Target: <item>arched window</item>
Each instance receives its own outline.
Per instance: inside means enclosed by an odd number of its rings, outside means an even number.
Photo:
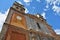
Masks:
[[[40,29],[42,28],[40,27],[39,23],[37,23],[37,27]]]

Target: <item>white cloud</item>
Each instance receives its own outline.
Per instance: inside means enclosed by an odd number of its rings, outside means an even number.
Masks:
[[[35,1],[41,2],[41,0],[37,0]]]
[[[27,8],[25,8],[25,13],[28,13],[29,12]]]
[[[58,6],[56,6],[60,4],[60,0],[46,0],[47,4],[49,4],[52,5],[53,3],[52,9],[54,12],[57,12],[55,14],[60,15],[60,7]],[[46,7],[48,7],[47,5]],[[58,4],[56,5],[56,4]]]
[[[54,1],[53,4],[54,4],[52,8],[53,10],[54,11],[58,14],[60,14],[60,6],[59,8],[56,4],[57,2],[59,6],[60,1],[58,0]]]
[[[56,0],[46,0],[47,3],[52,3]]]
[[[52,9],[53,9],[53,11],[57,12],[58,15],[60,12],[60,7],[59,7],[55,5],[54,5]]]
[[[25,0],[23,1],[27,3],[33,1],[31,0]]]
[[[24,1],[26,5],[30,5],[30,2],[32,2],[32,0],[22,0]]]
[[[46,18],[46,13],[44,12],[40,15],[42,15],[45,20]]]
[[[49,5],[47,3],[46,8],[49,8]]]
[[[60,34],[60,29],[57,29],[55,30],[56,34]]]
[[[44,9],[44,11],[47,11],[49,9]]]
[[[31,3],[27,3],[25,4],[29,6],[30,4]]]
[[[17,0],[18,3],[23,4],[22,2],[18,1]]]
[[[9,9],[4,13],[0,12],[0,31],[1,31],[3,23],[4,23],[6,18],[9,11]]]

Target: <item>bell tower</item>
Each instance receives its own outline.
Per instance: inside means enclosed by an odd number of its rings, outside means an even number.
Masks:
[[[25,13],[25,9],[24,6],[15,1],[15,2],[12,7],[14,9],[20,12]]]
[[[14,2],[14,3],[10,9],[7,17],[5,23],[19,27],[24,28],[25,30],[26,26],[26,21],[24,16],[25,12],[25,10],[24,6],[18,3],[19,2]]]

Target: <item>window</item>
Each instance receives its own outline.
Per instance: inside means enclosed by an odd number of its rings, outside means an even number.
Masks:
[[[41,38],[39,34],[37,34],[37,40],[41,40]]]
[[[37,24],[38,28],[41,29],[40,25],[39,24],[38,22]]]
[[[48,40],[47,37],[42,37],[42,40]]]
[[[30,40],[41,40],[41,39],[40,35],[32,33],[31,31],[30,34]]]
[[[48,40],[55,40],[53,37],[49,37]]]
[[[32,40],[37,40],[36,37],[32,37]]]
[[[16,9],[20,9],[18,8],[20,7],[16,6],[15,5]]]

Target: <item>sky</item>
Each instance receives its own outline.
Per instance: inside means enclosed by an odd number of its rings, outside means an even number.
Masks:
[[[21,4],[24,5],[25,9],[25,13],[36,14],[37,14],[37,13],[42,15],[45,20],[46,18],[47,23],[52,26],[52,27],[57,34],[60,34],[60,0],[0,0],[0,30],[1,32],[2,26],[8,14],[10,8],[13,4],[15,1],[16,1]]]

